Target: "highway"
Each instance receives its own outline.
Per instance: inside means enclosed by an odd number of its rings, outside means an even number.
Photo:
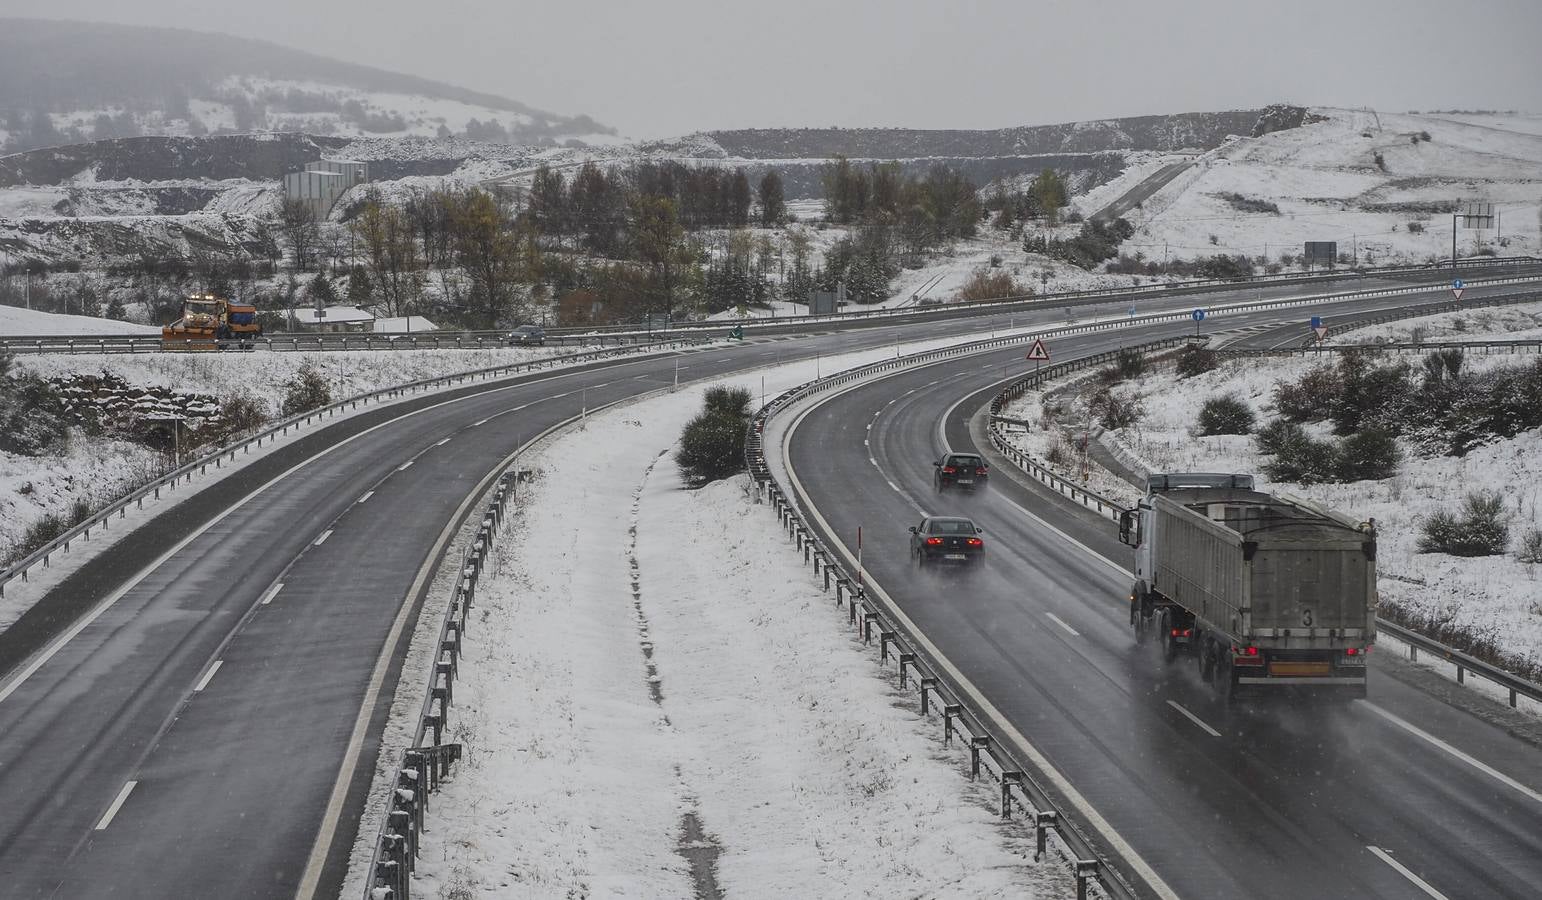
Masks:
[[[0,638],[0,882],[7,897],[289,897],[335,895],[344,875],[408,632],[447,537],[516,446],[580,412],[667,386],[681,365],[681,380],[709,379],[763,365],[959,333],[963,326],[946,320],[808,334],[541,373],[422,397],[339,421],[205,489],[135,531],[61,583]],[[1281,822],[1309,821],[1313,847],[1369,819],[1409,810],[1414,793],[1325,818],[1308,816],[1312,804],[1336,804],[1339,789],[1364,802],[1353,789],[1373,767],[1405,765],[1426,777],[1438,770],[1442,807],[1423,830],[1413,821],[1365,831],[1397,851],[1458,856],[1472,845],[1455,841],[1440,852],[1414,837],[1448,833],[1453,814],[1487,836],[1501,810],[1515,820],[1517,848],[1531,855],[1506,868],[1479,854],[1467,868],[1488,867],[1493,884],[1535,874],[1541,832],[1530,808],[1460,768],[1432,766],[1421,747],[1403,740],[1395,752],[1369,746],[1356,767],[1343,752],[1318,746],[1293,761],[1343,764],[1342,786],[1291,797],[1289,770],[1256,770],[1260,757],[1233,758],[1235,741],[1213,743],[1132,688],[1128,640],[1108,599],[1124,589],[1112,568],[1054,543],[1053,533],[1014,519],[1010,506],[988,519],[995,547],[1024,547],[1020,556],[997,552],[983,576],[981,598],[941,608],[920,591],[915,602],[933,611],[952,610],[927,620],[950,645],[979,659],[985,683],[1006,699],[1041,697],[1018,710],[1035,735],[1064,735],[1061,753],[1104,761],[1095,777],[1123,796],[1113,797],[1121,826],[1139,829],[1142,841],[1168,842],[1176,829],[1201,826],[1221,810],[1238,813],[1248,836],[1286,828]],[[854,455],[841,429],[883,410],[884,427],[907,436],[884,462],[903,485],[927,464],[942,397],[968,392],[1004,374],[1020,351],[964,361],[943,388],[885,407],[896,380],[825,409],[844,408],[853,419],[830,434],[836,442],[822,453],[821,505],[898,529],[915,514]],[[1082,638],[1024,625],[1043,624],[1042,609],[1024,603],[1013,581],[1049,586],[1063,618]],[[1064,323],[1064,310],[974,318],[970,331],[1038,321]],[[1057,353],[1131,341],[1121,332],[1057,344]],[[1271,296],[1266,288],[1206,295],[1204,305]],[[1385,875],[1368,868],[1357,881],[1393,897]],[[1219,865],[1251,839],[1224,841],[1210,859]],[[1418,697],[1377,701],[1423,717]],[[1357,746],[1361,728],[1387,729],[1362,715],[1344,738]],[[1212,753],[1212,770],[1196,765],[1189,744]],[[1246,809],[1263,792],[1287,808]],[[1229,772],[1238,783],[1213,785],[1205,772]],[[1201,702],[1173,679],[1172,697]],[[1514,764],[1490,751],[1481,756],[1497,767]],[[1208,875],[1205,884],[1227,885],[1235,875]],[[1005,495],[983,497],[987,510],[1005,502]],[[1168,306],[1186,310],[1194,301],[1174,297]],[[1473,746],[1473,729],[1451,737]]]
[[[1165,665],[1153,645],[1137,645],[1128,623],[1129,551],[1115,540],[1112,523],[1079,514],[1056,495],[997,467],[989,490],[975,495],[933,492],[931,462],[945,449],[987,448],[977,413],[1003,383],[1023,371],[1020,351],[1001,351],[899,372],[832,395],[803,415],[787,440],[786,461],[829,532],[850,545],[859,525],[865,529],[865,564],[872,578],[1007,721],[1036,745],[1177,897],[1248,897],[1517,898],[1534,896],[1542,877],[1542,753],[1537,746],[1405,683],[1406,667],[1376,663],[1369,701],[1337,706],[1267,702],[1226,707],[1200,679],[1191,659]],[[985,531],[987,560],[977,571],[917,570],[908,557],[906,528],[926,514],[971,516]],[[1053,341],[1056,360],[1116,348],[1127,336],[1100,334]],[[1280,317],[1270,314],[1228,319],[1227,328]],[[1408,875],[1422,877],[1436,894],[1425,893]],[[1145,333],[1183,333],[1177,325]]]

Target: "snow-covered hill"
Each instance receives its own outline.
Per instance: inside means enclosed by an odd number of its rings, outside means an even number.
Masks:
[[[147,135],[197,135],[226,132],[298,131],[340,136],[445,137],[453,135],[502,142],[551,145],[573,141],[602,144],[615,141],[614,131],[583,115],[565,116],[534,109],[514,100],[412,76],[344,62],[259,41],[187,30],[30,19],[0,19],[0,148],[14,151],[86,141]]]
[[[1460,254],[1469,255],[1485,247],[1502,256],[1539,253],[1538,208],[1542,201],[1542,116],[1518,114],[1463,115],[1374,113],[1356,110],[1316,109],[1325,120],[1255,138],[1239,138],[1199,156],[1195,164],[1126,216],[1138,229],[1122,249],[1129,254],[1141,252],[1149,259],[1239,254],[1278,261],[1283,253],[1299,257],[1305,241],[1337,241],[1340,253],[1357,256],[1361,263],[1420,262],[1450,257],[1453,213],[1461,201],[1489,201],[1499,209],[1499,227],[1480,232],[1463,228],[1457,233]],[[1137,163],[1127,175],[1076,201],[1088,215],[1175,157],[1154,155]]]
[[[0,305],[0,336],[158,334],[160,329],[131,323],[89,316],[57,314],[10,306]]]

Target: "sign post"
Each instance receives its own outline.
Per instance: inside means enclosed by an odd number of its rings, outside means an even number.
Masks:
[[[1041,338],[1036,338],[1030,347],[1025,359],[1035,362],[1035,375],[1038,376],[1042,362],[1050,360],[1050,355],[1048,350]]]
[[[862,525],[857,526],[857,561],[858,565],[857,580],[858,595],[861,596],[865,594],[863,587],[864,581],[863,558],[863,542]]]

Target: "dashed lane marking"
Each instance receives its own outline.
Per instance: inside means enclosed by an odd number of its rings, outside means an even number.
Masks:
[[[1367,849],[1388,865],[1398,872],[1429,896],[1438,900],[1450,900],[1445,895],[1430,885],[1417,875],[1394,859],[1387,851],[1375,846],[1367,845]]]
[[[1046,612],[1046,616],[1070,634],[1074,636],[1080,636],[1079,632],[1059,617],[1053,613]]]
[[[196,693],[202,692],[210,682],[216,673],[222,667],[223,660],[215,660],[211,666],[200,679],[193,690]]]
[[[131,780],[126,782],[104,815],[95,827],[95,831],[102,831],[109,827],[113,819],[119,811],[129,795],[137,785],[137,781]]]
[[[313,546],[319,546],[325,543],[328,538],[332,535],[334,529],[328,529],[321,533],[319,537],[317,537],[313,543]]]
[[[1221,737],[1220,733],[1174,700],[1168,700],[1165,702],[1207,733],[1214,737]]]

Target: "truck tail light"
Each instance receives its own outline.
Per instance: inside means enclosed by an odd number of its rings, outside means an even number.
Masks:
[[[1264,666],[1264,659],[1256,646],[1249,646],[1244,648],[1233,647],[1233,664],[1241,666]]]
[[[1372,649],[1369,645],[1363,648],[1350,647],[1346,649],[1345,653],[1349,656],[1365,655],[1369,655]]]
[[[1193,632],[1192,628],[1181,629],[1177,628],[1173,628],[1171,631],[1171,636],[1176,637],[1191,637]]]

